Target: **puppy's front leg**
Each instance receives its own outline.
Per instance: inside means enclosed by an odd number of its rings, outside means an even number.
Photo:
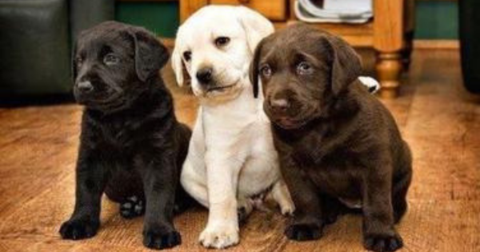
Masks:
[[[208,222],[206,227],[201,234],[199,239],[202,245],[206,247],[225,248],[239,243],[239,234],[237,210],[236,190],[238,181],[238,176],[241,164],[235,161],[221,158],[213,156],[207,152],[206,157],[206,162],[209,206],[209,213]]]
[[[322,218],[321,203],[317,193],[317,189],[313,183],[295,163],[289,156],[283,156],[281,162],[281,168],[282,174],[292,197],[295,208],[293,220],[293,223],[289,225],[285,231],[285,234],[289,239],[302,241],[319,239],[322,235],[323,223]]]
[[[366,249],[377,251],[395,251],[403,246],[402,240],[394,228],[394,219],[391,194],[392,194],[392,182],[388,173],[383,168],[381,169],[372,169],[364,178],[363,189],[363,213],[364,217],[363,222],[363,227],[364,245]],[[378,162],[384,164],[388,162]]]
[[[175,159],[172,155],[166,155],[159,158],[158,156],[148,157],[142,157],[138,169],[142,177],[146,201],[146,206],[143,236],[144,236],[143,243],[146,247],[157,249],[170,248],[175,246],[181,244],[181,237],[174,227],[173,222],[173,214],[176,188],[178,183],[177,179],[178,177]],[[156,153],[165,153],[165,151]]]
[[[70,219],[63,223],[59,231],[63,239],[70,239],[75,240],[93,237],[96,233],[100,225],[99,215],[100,217],[100,208],[101,198],[107,179],[107,168],[101,166],[99,157],[95,153],[97,152],[84,147],[80,147],[79,155],[77,163],[76,176],[76,199],[74,211]]]

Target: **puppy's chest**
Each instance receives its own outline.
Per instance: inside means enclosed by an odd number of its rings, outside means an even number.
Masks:
[[[346,165],[344,166],[339,166],[326,163],[317,166],[303,167],[307,175],[322,192],[341,198],[352,199],[357,199],[361,197],[361,188],[362,190],[361,176],[356,167]]]
[[[136,141],[136,130],[132,128],[127,125],[118,123],[119,124],[111,123],[101,128],[101,132],[99,132],[100,137],[106,142],[104,143],[114,146],[122,147],[123,148],[127,148],[133,145]]]
[[[149,130],[146,129],[140,125],[137,125],[133,122],[117,122],[113,121],[104,123],[98,128],[96,133],[98,142],[104,145],[111,151],[126,152],[131,151],[140,147],[147,147],[149,143],[148,139],[151,134]]]
[[[315,183],[320,190],[333,196],[344,198],[351,198],[356,199],[360,197],[361,187],[361,168],[355,163],[355,154],[349,152],[343,148],[332,149],[327,147],[328,142],[323,144],[311,138],[310,140],[296,146],[292,151],[292,156],[296,164],[306,175],[310,179]]]

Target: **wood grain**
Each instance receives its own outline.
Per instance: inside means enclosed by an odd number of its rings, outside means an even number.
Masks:
[[[286,20],[286,7],[285,0],[210,0],[209,2],[210,4],[233,5],[243,5],[250,8],[254,9],[259,12],[263,15],[271,20],[276,21]]]
[[[417,49],[448,49],[459,50],[460,46],[460,44],[459,40],[455,39],[449,40],[451,39],[441,40],[443,39],[437,40],[429,39],[423,40],[425,39],[417,39],[413,41],[413,46]]]
[[[414,159],[414,178],[408,198],[411,207],[398,228],[405,241],[405,248],[401,251],[442,252],[460,251],[467,252],[480,251],[480,97],[466,93],[461,84],[458,52],[454,50],[415,50],[410,75],[402,76],[405,87],[400,98],[393,100],[382,100],[394,115],[405,138],[412,148]],[[71,213],[74,201],[74,169],[78,142],[81,107],[70,104],[62,105],[0,109],[0,251],[121,251],[150,251],[143,248],[141,241],[142,218],[124,220],[118,214],[116,204],[104,199],[102,213],[102,226],[98,235],[92,239],[74,242],[61,240],[57,232],[59,226]],[[241,229],[241,244],[227,251],[294,251],[349,252],[364,251],[361,245],[361,216],[344,216],[336,223],[325,230],[324,236],[320,241],[299,243],[288,241],[282,234],[288,219],[283,217],[269,204],[268,211],[256,211]],[[183,236],[183,244],[172,251],[206,251],[197,242],[198,236],[206,222],[207,210],[200,208],[195,208],[177,217],[174,222]],[[195,118],[197,103],[187,88],[176,88],[173,74],[168,64],[163,74],[174,95],[177,114],[180,120],[192,125]],[[373,67],[371,54],[366,54],[367,72],[371,72]]]
[[[199,9],[204,6],[208,4],[208,0],[187,0],[189,1],[180,0],[179,6],[180,8],[180,20],[182,24],[190,15],[191,15]]]
[[[374,6],[374,23],[373,27],[374,47],[378,51],[390,53],[399,51],[403,45],[403,39],[404,25],[403,18],[404,0],[377,0],[373,2]]]

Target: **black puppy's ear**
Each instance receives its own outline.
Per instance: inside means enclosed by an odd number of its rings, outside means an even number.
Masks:
[[[73,47],[71,53],[71,73],[70,71],[73,81],[75,81],[78,74],[77,67],[76,54],[77,56],[77,47],[78,41],[76,41],[73,43]]]
[[[260,56],[263,44],[265,39],[262,39],[258,44],[254,52],[253,59],[250,65],[249,72],[249,76],[251,83],[253,87],[253,92],[254,98],[258,98],[259,88],[259,66]]]
[[[359,77],[362,72],[362,65],[361,60],[359,56],[351,46],[345,41],[339,37],[334,36],[329,34],[322,35],[324,43],[325,41],[331,52],[331,85],[333,93],[336,96],[343,91],[346,87],[352,83]]]
[[[135,57],[135,67],[136,73],[139,79],[144,82],[149,78],[159,73],[159,71],[166,63],[168,61],[169,55],[167,48],[151,33],[144,29],[138,28],[133,28],[130,33],[133,38],[134,43]]]

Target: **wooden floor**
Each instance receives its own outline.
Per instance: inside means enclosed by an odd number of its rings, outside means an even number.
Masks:
[[[391,101],[384,101],[394,114],[414,154],[414,180],[408,198],[410,209],[398,228],[405,241],[404,251],[440,251],[451,252],[480,251],[480,98],[467,94],[461,86],[458,52],[454,51],[430,51],[414,51],[413,62],[409,75],[405,77],[405,84],[401,98]],[[74,199],[74,170],[78,142],[81,108],[75,105],[52,106],[0,109],[0,251],[144,251],[141,241],[142,218],[126,221],[118,215],[116,205],[104,199],[102,215],[102,226],[97,236],[89,240],[72,242],[60,240],[57,231],[61,223],[71,215]],[[241,244],[230,251],[320,251],[324,252],[363,251],[361,243],[361,218],[357,216],[345,216],[328,228],[320,241],[299,243],[288,241],[282,234],[287,221],[273,209],[271,212],[255,212],[241,230]],[[207,211],[203,209],[193,209],[175,219],[176,226],[183,236],[183,244],[175,250],[181,251],[204,251],[196,241],[206,222]],[[192,124],[196,109],[195,101],[186,91],[173,88],[175,93],[177,114],[182,121]],[[168,66],[164,74],[171,86],[174,81]]]

